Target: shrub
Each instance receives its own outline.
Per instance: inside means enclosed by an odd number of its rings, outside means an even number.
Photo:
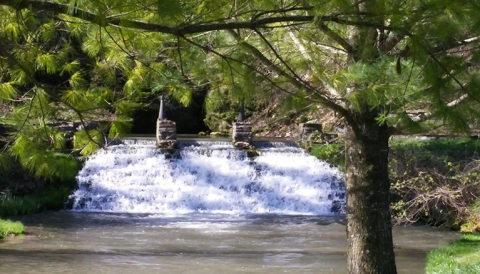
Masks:
[[[463,226],[463,231],[475,231],[480,229],[480,201],[475,204],[480,194],[480,141],[468,139],[414,140],[390,140],[390,147],[389,160],[392,201],[392,215],[396,224],[405,223],[412,223],[420,221],[434,225],[443,225],[457,229]],[[313,145],[310,149],[310,153],[315,156],[343,169],[345,164],[344,149],[343,143]]]
[[[479,180],[480,168],[480,162],[478,154],[480,147],[477,140],[435,140],[433,141],[400,141],[392,142],[390,154],[390,176],[392,184],[391,191],[394,196],[394,203],[392,203],[392,211],[396,223],[409,223],[421,221],[434,225],[445,225],[451,228],[457,229],[470,218],[471,212],[470,208],[476,201],[480,194],[480,184]]]
[[[480,232],[480,199],[477,199],[477,200],[474,205],[469,208],[467,212],[467,216],[461,226],[461,232],[463,233],[467,233]]]
[[[13,222],[9,220],[4,220],[0,219],[0,238],[7,236],[12,234],[17,235],[23,234],[25,229],[23,225],[19,222]]]
[[[478,174],[480,174],[480,161],[477,160],[465,165],[461,164],[454,165],[450,162],[446,163],[447,167],[429,168],[424,167],[420,169],[418,166],[413,168],[418,173],[402,175],[402,179],[398,179],[392,183],[392,191],[400,200],[392,204],[395,219],[397,223],[409,223],[421,220],[434,225],[445,225],[452,228],[459,228],[469,217],[470,212],[469,207],[474,204],[480,192],[480,183],[478,180]],[[437,169],[446,169],[448,171],[441,172]],[[410,164],[415,166],[415,161]]]
[[[330,143],[332,144],[313,145],[310,149],[310,154],[331,164],[331,165],[339,167],[343,171],[345,167],[345,162],[344,143]]]

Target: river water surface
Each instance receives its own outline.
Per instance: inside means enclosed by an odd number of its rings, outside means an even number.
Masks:
[[[164,273],[175,274],[194,273],[199,274],[246,273],[346,273],[346,251],[347,247],[344,220],[340,217],[295,216],[281,215],[229,215],[196,213],[173,216],[159,215],[122,214],[61,211],[28,216],[21,219],[27,227],[27,235],[0,240],[0,273],[44,274],[61,273],[105,273],[109,274],[134,273]],[[397,264],[400,273],[419,274],[424,272],[426,252],[457,238],[459,234],[430,227],[411,227],[394,227],[394,236]]]

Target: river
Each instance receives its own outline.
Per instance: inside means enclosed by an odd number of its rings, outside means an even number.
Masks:
[[[347,247],[344,220],[340,217],[299,216],[258,214],[242,215],[203,214],[199,213],[172,215],[124,214],[59,211],[26,216],[21,219],[27,227],[27,235],[5,239],[0,242],[0,273],[42,274],[63,273],[99,273],[114,274],[131,273],[140,274],[145,273],[194,274],[230,273],[347,273],[346,254]],[[424,273],[426,252],[457,238],[459,233],[446,231],[438,228],[422,226],[394,227],[394,237],[396,256],[399,273],[410,274]]]

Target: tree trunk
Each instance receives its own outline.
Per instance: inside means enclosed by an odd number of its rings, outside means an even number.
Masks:
[[[348,251],[348,268],[350,274],[397,274],[393,246],[391,218],[389,208],[390,202],[388,168],[388,140],[390,135],[388,126],[381,126],[372,118],[361,118],[351,127],[347,126],[346,137],[346,175],[347,203],[347,234],[349,246]]]

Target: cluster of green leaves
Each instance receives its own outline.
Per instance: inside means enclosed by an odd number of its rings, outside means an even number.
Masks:
[[[343,143],[332,143],[330,144],[313,145],[310,150],[310,154],[331,164],[331,165],[339,167],[343,171],[345,167],[345,149]]]
[[[470,274],[479,273],[480,269],[480,235],[476,234],[472,234],[468,235],[465,235],[460,239],[451,243],[444,247],[439,248],[430,252],[427,257],[426,273],[429,274],[455,273]]]
[[[0,219],[0,239],[5,236],[12,235],[10,234],[16,235],[20,235],[24,233],[25,229],[24,225],[20,222],[15,222],[8,220],[4,220]]]

